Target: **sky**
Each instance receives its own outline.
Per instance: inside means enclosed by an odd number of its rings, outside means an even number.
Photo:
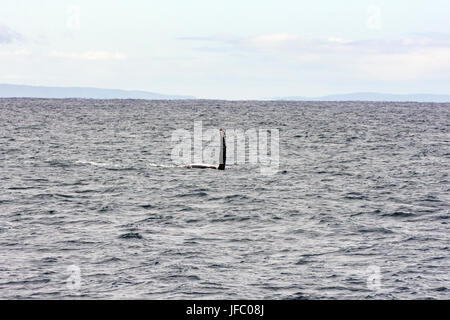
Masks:
[[[0,0],[0,83],[54,86],[84,86],[115,89],[142,90],[166,94],[192,95],[199,98],[224,99],[260,99],[289,96],[303,96],[310,97],[349,92],[420,93],[450,94],[450,3],[446,0],[394,0],[386,1],[344,0],[289,1],[285,0],[229,0],[225,1],[207,0],[121,0],[58,1],[44,0]]]

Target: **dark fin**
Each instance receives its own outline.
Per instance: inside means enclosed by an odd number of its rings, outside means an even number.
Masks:
[[[226,140],[225,142],[226,135],[224,130],[222,129],[220,129],[221,139],[220,143],[220,147],[219,166],[216,168],[219,170],[225,170],[226,160]]]

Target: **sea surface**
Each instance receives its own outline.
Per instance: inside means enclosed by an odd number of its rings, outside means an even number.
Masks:
[[[243,101],[189,100],[177,101],[51,99],[0,99],[0,299],[382,299],[450,299],[450,104],[410,103]],[[223,128],[254,129],[274,128],[279,130],[279,169],[272,175],[262,174],[258,164],[227,161],[226,170],[188,169],[178,166],[171,157],[174,144],[171,138],[175,130],[184,129],[193,133],[194,121],[202,121],[203,130]]]

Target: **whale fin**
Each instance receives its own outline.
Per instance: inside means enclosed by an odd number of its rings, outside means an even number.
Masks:
[[[220,139],[220,148],[219,161],[219,165],[217,166],[205,164],[190,164],[183,167],[187,168],[195,168],[208,169],[212,169],[225,170],[226,158],[226,144],[225,140],[226,136],[225,131],[222,129],[219,130],[221,136]]]
[[[222,129],[220,129],[221,140],[220,141],[220,147],[219,164],[217,168],[219,170],[225,170],[226,158],[226,135],[224,130]]]
[[[205,168],[214,169],[218,169],[218,167],[216,166],[205,164],[188,164],[190,165],[186,165],[185,168],[196,168],[207,169]]]

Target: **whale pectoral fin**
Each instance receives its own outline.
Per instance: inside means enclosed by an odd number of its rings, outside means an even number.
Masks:
[[[217,167],[215,166],[203,164],[191,164],[184,167],[188,168],[192,168],[209,169],[217,169]]]
[[[225,139],[226,135],[224,130],[220,129],[219,131],[221,136],[220,144],[219,165],[215,166],[214,165],[202,164],[190,164],[183,167],[187,168],[191,168],[210,169],[225,170],[226,158],[226,144]]]

